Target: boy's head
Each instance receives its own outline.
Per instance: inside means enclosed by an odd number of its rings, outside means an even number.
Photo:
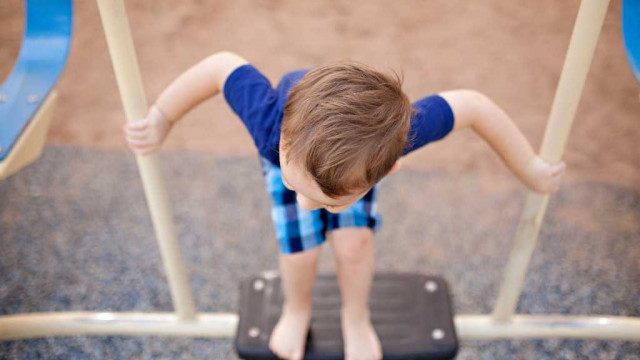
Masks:
[[[339,212],[353,204],[383,177],[396,168],[406,142],[413,110],[410,102],[401,89],[401,80],[397,75],[389,76],[363,64],[351,62],[339,62],[320,67],[308,72],[292,90],[285,106],[280,143],[280,159],[284,185],[298,193],[298,202],[305,209],[325,208],[332,212]]]

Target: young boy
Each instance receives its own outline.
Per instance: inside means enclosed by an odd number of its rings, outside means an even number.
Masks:
[[[194,66],[179,77],[161,94],[145,119],[125,125],[126,138],[132,150],[141,154],[156,150],[166,137],[173,123],[202,101],[223,92],[226,100],[246,126],[254,140],[262,160],[263,171],[273,203],[272,215],[280,248],[279,264],[285,301],[280,319],[270,338],[270,349],[282,359],[303,359],[312,306],[311,296],[321,244],[328,239],[335,256],[342,299],[342,324],[346,360],[378,360],[382,358],[380,342],[371,324],[367,301],[374,271],[372,237],[380,222],[376,206],[377,184],[381,178],[399,169],[399,157],[446,136],[452,130],[471,128],[487,141],[511,170],[531,189],[544,194],[557,190],[565,169],[564,163],[552,165],[540,159],[506,113],[482,94],[469,90],[450,91],[427,97],[412,104],[401,90],[401,81],[359,63],[341,62],[287,74],[276,88],[254,67],[235,54],[222,52],[213,55]]]

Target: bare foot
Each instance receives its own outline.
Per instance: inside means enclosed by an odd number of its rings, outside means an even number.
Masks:
[[[289,360],[302,360],[305,352],[305,345],[308,334],[311,316],[311,306],[301,309],[287,309],[286,305],[279,320],[272,333],[269,344],[270,350],[274,352],[279,358]]]
[[[342,328],[345,347],[345,360],[382,360],[382,350],[379,339],[370,321],[369,315],[357,317],[352,317],[342,311]]]

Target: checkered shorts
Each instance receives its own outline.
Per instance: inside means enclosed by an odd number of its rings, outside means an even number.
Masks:
[[[275,226],[280,252],[284,254],[289,254],[311,249],[325,242],[325,233],[339,228],[352,227],[367,227],[377,232],[381,224],[381,217],[377,210],[376,202],[378,185],[374,186],[368,193],[350,207],[337,214],[331,213],[324,209],[318,209],[310,211],[301,209],[296,200],[296,193],[286,188],[283,183],[280,167],[274,165],[266,159],[261,158],[262,168],[267,184],[267,189],[272,201],[272,219]]]

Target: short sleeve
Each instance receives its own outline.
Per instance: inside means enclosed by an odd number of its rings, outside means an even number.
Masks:
[[[442,139],[453,130],[454,121],[454,117],[452,109],[445,99],[438,95],[432,95],[419,100],[412,104],[416,112],[412,118],[407,144],[402,154],[405,155],[422,147],[429,143]]]
[[[277,145],[279,141],[279,131],[282,114],[278,106],[278,96],[276,91],[272,86],[269,80],[252,65],[248,64],[236,68],[228,77],[223,88],[225,100],[243,122],[252,137],[260,155],[270,160],[277,159]]]

